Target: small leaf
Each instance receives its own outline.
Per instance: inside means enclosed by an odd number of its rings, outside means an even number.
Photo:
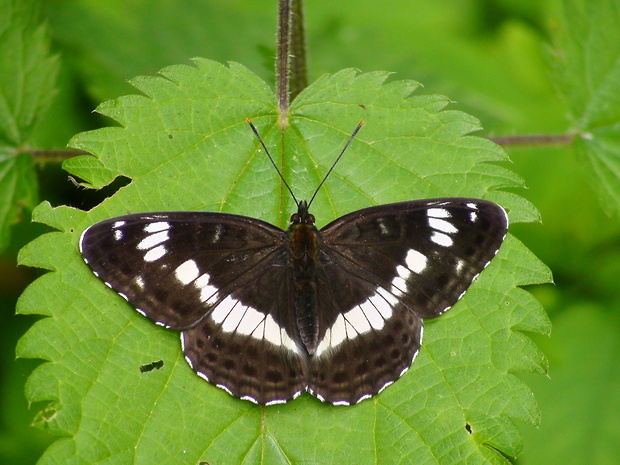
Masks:
[[[520,370],[547,371],[544,356],[521,331],[548,332],[550,326],[542,309],[519,285],[550,280],[548,270],[517,240],[509,236],[498,255],[455,308],[439,319],[427,322],[423,347],[410,372],[380,395],[349,408],[330,407],[307,395],[287,404],[264,408],[232,397],[196,376],[185,362],[176,333],[152,324],[93,276],[78,254],[77,244],[82,231],[96,221],[130,212],[176,210],[226,211],[256,217],[285,227],[294,205],[244,120],[251,117],[298,198],[310,197],[360,119],[367,122],[318,195],[312,209],[321,226],[347,212],[374,204],[440,196],[498,197],[517,219],[533,218],[535,210],[516,195],[505,195],[493,188],[522,186],[519,176],[487,162],[506,160],[503,150],[488,141],[469,135],[480,126],[474,117],[447,109],[448,98],[416,94],[419,84],[409,81],[386,82],[388,72],[361,74],[351,69],[322,77],[297,97],[285,117],[278,114],[275,96],[263,81],[242,66],[197,59],[194,66],[175,66],[163,69],[160,76],[136,78],[132,81],[145,95],[124,97],[101,105],[98,110],[122,125],[79,134],[70,143],[95,154],[98,161],[68,161],[64,167],[78,170],[86,183],[99,186],[123,174],[132,181],[89,213],[43,204],[35,210],[35,218],[60,230],[37,239],[21,251],[20,262],[53,270],[29,286],[19,301],[19,312],[47,314],[19,342],[18,355],[48,360],[33,373],[28,384],[29,400],[51,400],[52,418],[45,427],[67,437],[48,450],[41,463],[239,463],[477,463],[507,463],[502,454],[517,455],[522,441],[512,422],[517,419],[537,424],[540,416],[528,388],[511,373]],[[145,375],[139,368],[156,360],[164,366]]]
[[[544,413],[544,420],[539,429],[528,428],[527,446],[521,458],[524,464],[559,463],[568,465],[591,464],[613,464],[620,458],[620,444],[617,440],[618,432],[617,413],[620,409],[620,372],[616,369],[620,348],[619,338],[620,324],[617,312],[611,311],[607,303],[603,305],[589,301],[575,304],[572,298],[563,302],[562,311],[554,321],[553,342],[541,338],[541,344],[549,356],[552,366],[550,379],[537,379],[529,377],[541,402],[547,407]],[[597,432],[589,435],[582,434],[587,430]]]
[[[10,228],[18,219],[24,208],[31,208],[37,202],[37,192],[38,188],[33,165],[33,159],[28,155],[22,154],[17,156],[13,156],[0,162],[0,250],[3,250],[8,245],[10,236]]]
[[[32,161],[29,156],[20,153],[20,148],[27,143],[29,135],[51,102],[58,67],[57,58],[49,55],[49,40],[46,27],[38,21],[38,1],[0,0],[0,87],[0,251],[8,245],[10,226],[17,221],[23,209],[31,209],[37,201],[37,184]]]
[[[603,207],[608,214],[620,215],[620,60],[620,27],[620,8],[615,0],[568,0],[560,2],[554,47],[554,65],[559,86],[571,110],[574,128],[578,135],[576,149],[589,176],[600,197]]]

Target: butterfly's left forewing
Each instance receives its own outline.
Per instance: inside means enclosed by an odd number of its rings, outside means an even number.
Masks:
[[[309,388],[319,397],[333,403],[352,404],[377,393],[397,379],[409,368],[420,346],[422,335],[422,318],[436,317],[451,307],[496,254],[506,234],[507,218],[503,209],[495,204],[481,200],[452,198],[406,202],[363,209],[343,216],[322,229],[323,247],[318,262],[317,281],[320,326],[318,350],[312,361]]]
[[[289,400],[299,394],[306,386],[306,356],[302,353],[290,301],[291,287],[290,270],[287,266],[286,239],[284,231],[260,220],[240,216],[214,213],[171,212],[127,215],[98,223],[86,230],[80,241],[80,248],[85,260],[98,277],[127,300],[141,313],[158,324],[180,330],[184,354],[192,367],[199,375],[236,396],[261,403]]]

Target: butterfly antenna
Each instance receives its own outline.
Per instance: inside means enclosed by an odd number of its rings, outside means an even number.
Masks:
[[[249,118],[245,118],[257,138],[265,151],[271,163],[277,172],[283,183],[286,187],[290,193],[296,205],[300,205],[292,190],[286,181],[280,170],[273,159],[266,146],[253,123]]]
[[[344,147],[324,177],[315,191],[308,203],[308,208],[309,208],[323,184],[324,184],[336,165],[339,161],[355,137],[358,132],[365,123],[363,120],[357,126],[350,136]]]

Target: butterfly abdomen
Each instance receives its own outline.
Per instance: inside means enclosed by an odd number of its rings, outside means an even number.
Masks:
[[[294,305],[297,328],[302,341],[309,355],[313,355],[318,345],[319,324],[317,310],[316,267],[321,240],[320,235],[314,224],[301,222],[291,224],[288,232],[290,261],[292,269],[291,274],[295,290]]]

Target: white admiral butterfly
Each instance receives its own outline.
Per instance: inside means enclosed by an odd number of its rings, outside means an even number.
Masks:
[[[311,202],[300,201],[286,231],[261,220],[232,214],[200,212],[171,212],[132,214],[102,221],[88,228],[81,236],[80,249],[86,263],[100,279],[131,303],[140,313],[160,325],[181,331],[182,349],[189,364],[198,375],[234,396],[260,404],[283,403],[307,391],[323,401],[338,405],[351,405],[379,393],[409,370],[422,341],[423,318],[434,318],[452,307],[496,254],[506,234],[508,223],[506,213],[499,205],[483,200],[463,198],[420,200],[376,206],[346,214],[318,230],[308,209]],[[337,162],[361,126],[360,123],[338,157]]]

